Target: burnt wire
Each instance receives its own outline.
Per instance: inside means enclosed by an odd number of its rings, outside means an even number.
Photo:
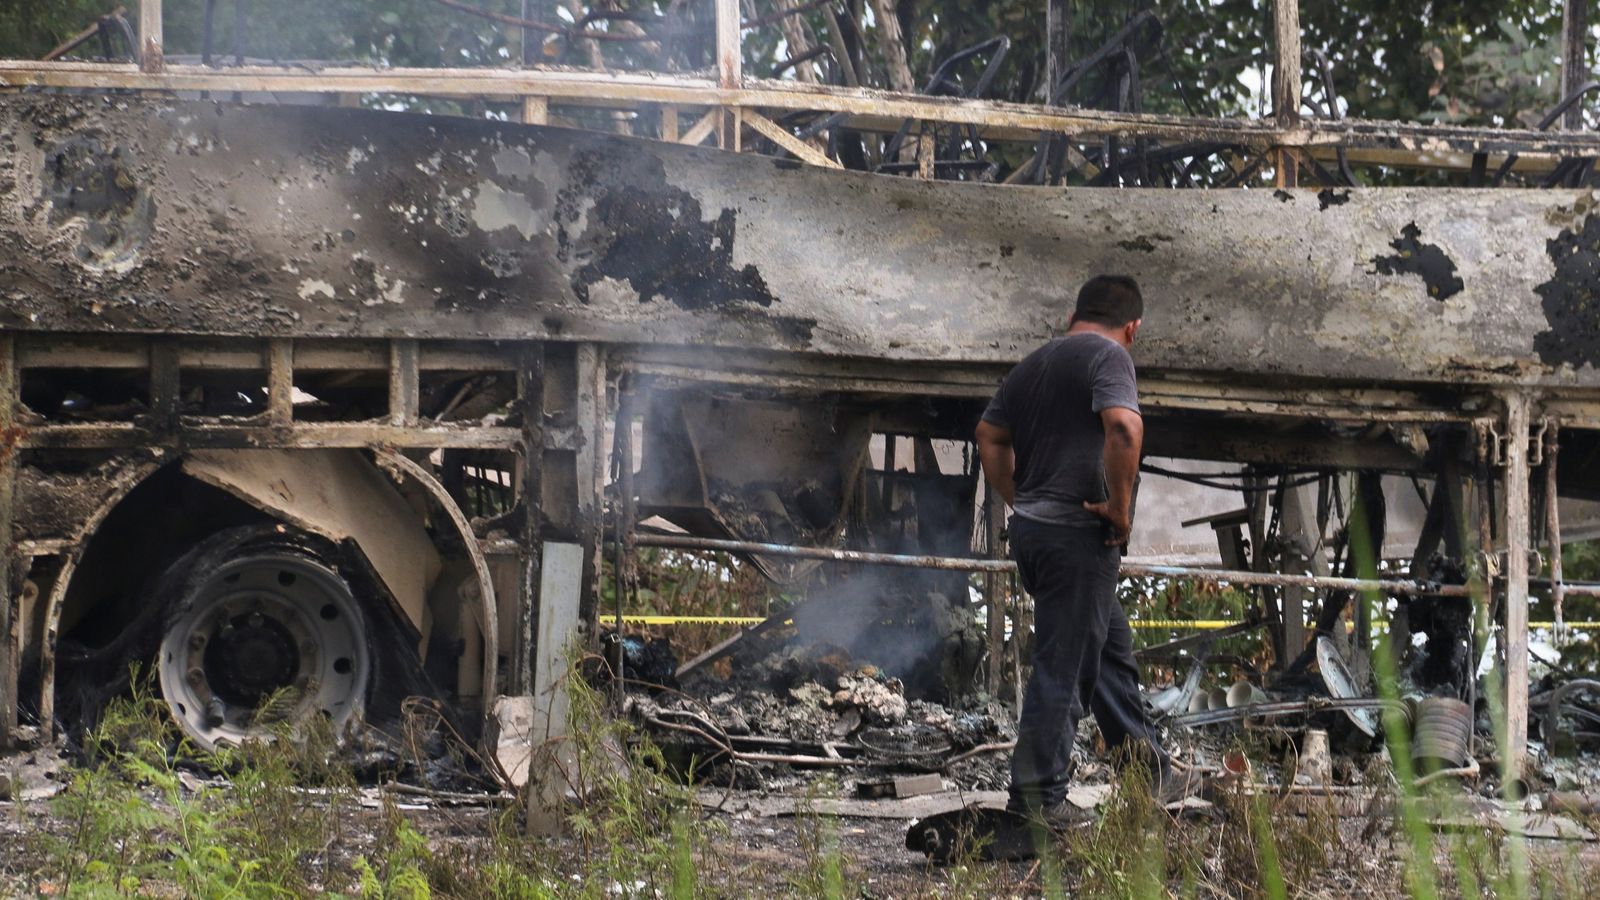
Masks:
[[[1156,43],[1157,50],[1159,57],[1170,73],[1180,98],[1189,116],[1193,117],[1197,115],[1184,87],[1183,80],[1170,58],[1167,52],[1164,29],[1161,36]]]

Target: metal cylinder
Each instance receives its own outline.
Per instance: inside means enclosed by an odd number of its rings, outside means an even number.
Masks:
[[[1235,708],[1260,704],[1269,702],[1270,698],[1264,691],[1246,680],[1241,679],[1228,688],[1225,695],[1226,708]]]
[[[1331,784],[1332,779],[1332,763],[1329,744],[1328,731],[1321,729],[1307,729],[1303,735],[1294,779],[1296,783],[1318,786]]]
[[[1466,764],[1473,720],[1470,706],[1462,700],[1443,697],[1426,697],[1417,702],[1412,747],[1412,759],[1423,769],[1456,768]]]

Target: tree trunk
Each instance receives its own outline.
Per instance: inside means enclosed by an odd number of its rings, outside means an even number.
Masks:
[[[896,10],[897,0],[871,0],[876,22],[877,38],[887,69],[891,89],[897,92],[910,93],[915,90],[906,47]]]

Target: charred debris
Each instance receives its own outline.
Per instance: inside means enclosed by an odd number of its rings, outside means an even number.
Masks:
[[[842,770],[897,793],[935,773],[964,790],[1001,787],[1032,614],[1005,557],[1002,507],[983,491],[967,444],[977,414],[1009,364],[1060,326],[1060,288],[1106,267],[1163,273],[1164,305],[1138,351],[1150,443],[1140,529],[1178,539],[1126,560],[1128,606],[1149,629],[1149,701],[1191,766],[1247,777],[1230,748],[1253,734],[1312,766],[1254,773],[1264,784],[1327,791],[1371,787],[1386,731],[1405,725],[1425,776],[1500,792],[1586,785],[1586,768],[1557,760],[1597,750],[1600,688],[1556,664],[1529,678],[1529,599],[1546,602],[1563,641],[1563,599],[1600,592],[1561,577],[1562,522],[1585,535],[1600,488],[1592,317],[1594,200],[1589,189],[1447,191],[1353,187],[1343,144],[1321,191],[1094,190],[1094,185],[1154,185],[1223,152],[1248,158],[1229,185],[1286,163],[1277,127],[1225,122],[1229,142],[1187,147],[1124,137],[1145,126],[1198,136],[1201,126],[1119,115],[1062,120],[1075,136],[1043,135],[1017,180],[1051,185],[1094,167],[1092,182],[1028,195],[983,185],[994,176],[977,137],[941,147],[904,127],[892,138],[888,178],[609,133],[316,106],[19,92],[0,109],[0,546],[7,550],[0,739],[37,746],[83,731],[137,659],[150,662],[172,715],[192,741],[213,747],[307,715],[396,737],[417,696],[507,784],[559,782],[530,764],[529,749],[562,738],[567,655],[574,647],[625,714],[706,780],[765,785],[808,769]],[[786,593],[781,612],[689,658],[629,630],[643,550],[728,554]],[[1356,133],[1326,122],[1296,125],[1372,150],[1412,140],[1470,156],[1479,186],[1489,144],[1482,134],[1396,126]],[[1223,628],[1187,633],[1192,585],[1233,597]],[[1558,131],[1494,143],[1555,156],[1592,155],[1592,142]],[[740,87],[736,71],[690,130],[706,140]],[[1031,138],[1035,127],[967,98],[960,108]],[[831,130],[845,111],[773,121],[771,129]]]
[[[619,606],[592,676],[615,691],[617,708],[705,784],[783,792],[817,772],[843,773],[864,796],[903,796],[944,790],[997,791],[1005,788],[1030,601],[1013,585],[1000,530],[958,427],[945,436],[887,434],[849,425],[850,408],[828,403],[779,413],[771,400],[640,391],[642,462],[635,481],[621,480],[615,546],[625,555],[649,546],[687,554],[721,551],[787,588],[792,606],[687,659],[659,632],[629,633]],[[1184,523],[1211,529],[1222,568],[1124,564],[1130,616],[1151,636],[1137,652],[1146,672],[1147,705],[1185,766],[1247,788],[1328,800],[1346,815],[1364,815],[1391,790],[1393,746],[1404,746],[1421,784],[1450,783],[1483,804],[1508,794],[1573,808],[1593,801],[1571,790],[1600,774],[1600,683],[1548,665],[1531,695],[1533,758],[1528,768],[1510,770],[1494,738],[1495,672],[1505,652],[1485,603],[1482,541],[1505,525],[1492,514],[1493,479],[1473,481],[1493,448],[1447,428],[1426,435],[1434,479],[1256,465],[1205,473],[1185,464],[1148,464],[1146,489],[1229,496],[1240,508]],[[1185,622],[1149,622],[1196,590],[1235,596],[1235,621],[1187,631]],[[1078,746],[1079,777],[1095,784],[1112,776],[1092,729]],[[618,557],[620,590],[639,584],[626,555]],[[821,448],[793,438],[795,431],[831,436]]]

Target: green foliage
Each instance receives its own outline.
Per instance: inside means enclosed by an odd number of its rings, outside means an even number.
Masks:
[[[1159,807],[1151,793],[1151,774],[1136,761],[1124,767],[1118,775],[1111,794],[1101,808],[1099,820],[1091,826],[1070,831],[1064,837],[1065,870],[1073,873],[1073,893],[1097,897],[1140,898],[1160,895],[1170,878],[1184,879],[1201,864],[1191,833]]]
[[[1584,631],[1569,636],[1559,643],[1559,665],[1580,672],[1595,674],[1600,668],[1600,632]],[[1565,544],[1562,554],[1563,579],[1570,582],[1591,582],[1600,580],[1600,541],[1590,540]],[[1566,622],[1600,621],[1600,598],[1569,594],[1564,601],[1563,616]],[[1547,589],[1535,589],[1533,605],[1530,610],[1530,620],[1551,621],[1555,618],[1554,604]]]
[[[422,66],[465,66],[506,64],[519,55],[517,31],[450,10],[430,0],[280,0],[274,3],[233,3],[221,0],[215,6],[212,49],[216,59],[232,61],[236,35],[244,55],[254,59],[343,61]],[[16,0],[0,6],[0,57],[37,58],[118,5],[116,0]],[[164,0],[163,37],[166,55],[199,54],[203,48],[205,0]],[[475,5],[513,14],[521,9],[518,0],[474,0]],[[237,6],[246,12],[242,30],[236,31],[234,13]],[[129,22],[136,23],[137,3],[125,0]],[[82,52],[98,53],[98,45],[90,42]]]
[[[1247,804],[1248,820],[1259,851],[1262,887],[1269,900],[1285,900],[1287,893],[1281,862],[1270,816],[1267,811],[1265,802],[1260,795],[1250,797]]]
[[[67,789],[54,802],[54,813],[70,825],[64,836],[42,835],[39,843],[64,894],[90,896],[120,892],[143,892],[166,885],[188,896],[292,896],[282,855],[259,839],[249,839],[241,822],[251,815],[229,791],[212,785],[186,785],[182,774],[198,760],[195,751],[178,737],[162,702],[149,691],[149,680],[136,675],[134,696],[110,704],[89,743],[99,761],[75,772]],[[269,785],[259,781],[254,796],[265,800]],[[270,784],[271,790],[290,791],[290,781]]]
[[[1561,4],[1526,0],[1495,3],[1443,0],[1404,16],[1373,0],[1343,3],[1301,3],[1302,45],[1307,52],[1304,94],[1312,110],[1325,107],[1312,50],[1328,55],[1337,91],[1354,116],[1405,120],[1432,119],[1478,124],[1514,124],[1553,105]],[[520,30],[451,10],[431,0],[284,0],[271,4],[247,3],[243,29],[236,29],[233,2],[216,3],[213,48],[219,58],[230,59],[237,30],[249,57],[282,60],[330,60],[413,66],[511,65],[521,58]],[[1160,45],[1142,48],[1140,71],[1146,112],[1249,116],[1263,112],[1272,19],[1270,0],[1166,0],[1149,6],[1166,24]],[[1031,0],[935,0],[899,5],[913,72],[920,85],[952,53],[1002,33],[1013,43],[990,96],[1034,103],[1044,99],[1044,6]],[[116,5],[115,0],[14,0],[0,7],[0,57],[36,58]],[[607,67],[675,69],[708,65],[709,24],[703,11],[692,9],[670,59],[651,46],[609,41],[599,48]],[[1139,7],[1120,0],[1075,0],[1069,4],[1069,59],[1082,60],[1115,34]],[[201,52],[205,0],[166,0],[164,31],[168,55]],[[766,73],[790,52],[775,25],[746,32],[744,56],[751,72]],[[592,63],[586,44],[537,33],[533,57],[540,62]],[[853,12],[867,41],[864,65],[870,84],[887,85],[872,22],[860,3],[849,3],[840,12]],[[594,4],[541,2],[532,6],[535,17],[551,23]],[[521,0],[473,0],[479,8],[519,15]],[[827,35],[825,16],[813,10],[797,18],[813,36]],[[1072,102],[1094,104],[1102,86],[1090,78]],[[662,15],[666,3],[634,4],[628,8]],[[772,2],[747,5],[745,14],[768,15]],[[984,59],[963,77],[972,80]]]
[[[0,58],[39,58],[88,25],[97,17],[110,12],[118,5],[116,0],[10,0],[0,5]]]
[[[639,583],[628,609],[630,613],[653,615],[755,616],[770,614],[773,606],[785,602],[777,588],[752,566],[722,552],[707,556],[657,548],[642,548],[635,562]],[[615,578],[606,577],[603,588],[607,610],[615,607]]]
[[[39,867],[29,878],[67,896],[295,897],[336,890],[366,898],[690,897],[749,894],[750,882],[732,880],[715,848],[724,832],[700,820],[688,790],[664,774],[661,755],[629,727],[609,717],[604,695],[574,684],[573,736],[559,756],[577,795],[568,815],[578,852],[525,835],[516,807],[495,818],[483,833],[436,845],[392,804],[386,805],[371,850],[345,862],[353,784],[327,733],[204,755],[185,745],[143,679],[132,697],[113,704],[90,741],[92,756],[52,805],[57,822],[32,840]],[[1151,800],[1148,776],[1134,765],[1123,769],[1097,823],[1043,849],[1035,886],[1016,884],[1020,871],[979,861],[976,852],[929,872],[926,891],[957,898],[1017,895],[1121,897],[1200,896],[1289,897],[1328,891],[1330,873],[1371,872],[1383,896],[1399,883],[1410,896],[1579,896],[1588,892],[1589,869],[1578,846],[1529,859],[1525,845],[1484,830],[1436,835],[1426,823],[1427,804],[1442,799],[1415,789],[1409,766],[1409,742],[1402,719],[1387,723],[1400,816],[1398,865],[1369,866],[1384,840],[1341,833],[1333,808],[1296,808],[1284,798],[1235,785],[1215,797],[1221,815],[1207,822],[1171,817]],[[814,783],[797,819],[794,868],[761,879],[804,897],[840,897],[856,893],[857,865],[841,840],[838,819],[816,813],[815,798],[839,786],[824,779]],[[1387,653],[1375,653],[1380,690],[1393,697],[1394,677]],[[226,771],[229,783],[191,777],[190,771]],[[1387,829],[1389,816],[1378,812],[1368,829]],[[1263,745],[1242,747],[1255,759],[1268,752]]]
[[[1215,582],[1159,578],[1123,578],[1118,585],[1119,599],[1125,609],[1136,610],[1140,620],[1242,620],[1256,605],[1251,595],[1237,589],[1220,587]],[[1158,645],[1194,633],[1188,628],[1172,629],[1140,628],[1135,630],[1135,647]],[[1221,640],[1215,647],[1215,652],[1247,656],[1260,650],[1260,640],[1255,635]]]
[[[784,593],[753,566],[726,553],[698,554],[655,548],[641,548],[636,557],[637,584],[624,605],[626,614],[752,617],[764,617],[787,609],[797,598]],[[685,623],[665,630],[682,659],[690,658],[735,632],[736,625]],[[611,560],[603,560],[601,609],[603,624],[608,626],[616,607],[616,583]],[[629,628],[649,635],[650,627]]]
[[[815,807],[816,796],[833,784],[830,778],[810,784],[805,798],[797,808],[797,848],[800,852],[803,863],[799,870],[789,878],[790,884],[799,896],[836,900],[844,896],[845,862],[839,846],[838,823],[836,817],[819,814]]]
[[[510,900],[542,900],[562,895],[557,888],[565,879],[557,869],[557,861],[543,843],[528,837],[516,809],[508,809],[491,822],[482,840],[465,843],[450,843],[434,848],[421,863],[432,892],[441,897],[476,898],[503,898]]]
[[[154,695],[148,678],[134,672],[132,695],[110,703],[96,729],[85,740],[87,762],[73,771],[68,787],[52,801],[51,810],[66,827],[36,832],[33,849],[43,861],[37,875],[70,897],[121,894],[176,894],[199,897],[295,897],[349,882],[365,896],[411,898],[431,896],[424,868],[430,858],[425,839],[391,808],[376,858],[344,864],[333,850],[345,833],[355,791],[354,777],[342,762],[331,725],[316,719],[291,734],[287,727],[271,741],[258,741],[212,753],[199,751],[178,734],[164,702]],[[207,772],[227,773],[225,783],[194,775]]]
[[[1354,117],[1415,120],[1456,108],[1450,119],[1477,124],[1511,123],[1529,101],[1536,110],[1551,107],[1557,98],[1548,78],[1560,25],[1560,4],[1547,2],[1474,3],[1469,0],[1438,1],[1408,15],[1394,15],[1388,5],[1362,0],[1348,3],[1301,3],[1302,47],[1306,50],[1304,94],[1316,110],[1326,108],[1312,51],[1324,51],[1332,64],[1336,89]],[[1161,48],[1146,52],[1139,62],[1147,112],[1253,116],[1269,110],[1259,88],[1270,83],[1272,12],[1270,0],[1167,0],[1150,6],[1167,26]],[[1044,6],[1022,0],[945,0],[917,6],[917,49],[913,54],[913,70],[921,75],[955,51],[1002,32],[1014,41],[994,96],[1035,103],[1043,98]],[[1069,4],[1069,58],[1080,61],[1110,39],[1138,7],[1116,0],[1077,0]],[[1087,93],[1074,98],[1080,103],[1094,99]]]
[[[699,820],[698,807],[687,787],[667,774],[668,768],[660,750],[627,722],[609,716],[606,696],[578,678],[568,681],[570,705],[568,738],[545,749],[549,756],[534,759],[536,768],[563,772],[577,797],[567,817],[568,828],[581,844],[584,896],[598,896],[607,890],[625,897],[696,894],[698,879],[717,866],[714,844],[721,826]]]
[[[246,3],[242,50],[247,57],[281,60],[308,59],[388,63],[394,65],[459,66],[490,65],[509,61],[516,53],[516,33],[485,20],[462,15],[429,0],[282,0],[273,4]],[[165,36],[168,54],[202,52],[204,0],[166,0]],[[213,48],[219,57],[231,59],[235,38],[234,3],[220,2],[216,6]],[[475,4],[503,12],[516,12],[518,3],[490,0]]]
[[[583,851],[573,858],[525,833],[516,806],[494,821],[480,840],[433,849],[426,834],[388,803],[372,850],[352,857],[348,852],[356,785],[330,729],[314,726],[213,754],[203,753],[183,741],[146,678],[136,677],[133,697],[113,702],[86,743],[90,757],[51,805],[60,827],[39,830],[32,847],[41,862],[32,874],[70,897],[152,893],[202,897],[291,897],[342,889],[366,898],[492,897],[496,898],[700,896],[719,865],[714,845],[724,828],[701,822],[688,789],[668,776],[661,753],[626,723],[609,717],[605,697],[575,680],[570,736],[553,762],[570,776],[578,794],[567,820]],[[227,781],[194,777],[191,772],[226,772]]]
[[[1510,18],[1498,22],[1499,35],[1491,33],[1467,42],[1456,40],[1447,45],[1428,42],[1421,48],[1438,74],[1428,90],[1432,102],[1421,118],[1455,124],[1483,124],[1535,128],[1547,109],[1555,105],[1558,74],[1557,55],[1538,45],[1534,36]]]
[[[385,810],[385,827],[379,843],[384,849],[376,866],[361,857],[357,859],[355,865],[360,877],[360,894],[363,900],[428,900],[433,894],[425,869],[432,860],[427,840],[389,803]]]

